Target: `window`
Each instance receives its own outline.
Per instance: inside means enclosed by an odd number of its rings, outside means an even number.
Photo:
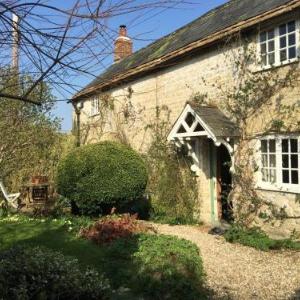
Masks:
[[[273,65],[275,62],[275,31],[274,29],[267,32],[262,32],[260,35],[261,57],[261,61],[264,66],[269,65]]]
[[[288,137],[284,136],[276,137],[265,137],[260,140],[259,153],[260,151],[260,174],[259,187],[294,192],[300,192],[300,137],[294,136]]]
[[[262,67],[269,67],[284,64],[296,60],[298,56],[299,40],[299,35],[298,24],[295,20],[285,23],[284,23],[277,27],[266,31],[262,31],[259,36],[260,56],[260,60]]]
[[[94,116],[98,114],[99,114],[100,110],[99,109],[99,98],[96,96],[94,96],[91,101],[91,109],[90,116]]]
[[[268,140],[262,140],[261,143],[261,152],[262,172],[262,181],[266,182],[270,182],[272,183],[276,182],[276,148],[275,139],[272,139]]]

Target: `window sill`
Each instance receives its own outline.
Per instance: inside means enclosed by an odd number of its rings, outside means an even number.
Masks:
[[[279,187],[274,185],[268,184],[261,184],[263,183],[256,185],[255,188],[259,190],[273,191],[276,192],[290,193],[295,194],[300,194],[300,185],[291,186],[287,187],[288,186],[283,186]]]
[[[253,72],[255,73],[267,71],[274,69],[275,69],[286,66],[293,64],[299,63],[300,59],[300,57],[293,59],[288,61],[277,64],[265,66],[262,67],[262,66],[257,67],[255,71]]]

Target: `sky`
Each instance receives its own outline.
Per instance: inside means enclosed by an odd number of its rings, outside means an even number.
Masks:
[[[178,9],[168,9],[154,16],[149,11],[149,19],[145,16],[143,17],[143,21],[139,24],[136,17],[141,13],[133,14],[129,16],[123,15],[108,21],[110,22],[109,27],[118,30],[119,25],[124,24],[128,26],[128,35],[133,38],[133,42],[134,52],[146,46],[152,42],[170,33],[196,19],[206,12],[219,5],[224,4],[227,0],[198,0],[193,2],[195,3],[189,5],[185,4],[184,8]],[[56,106],[53,112],[54,116],[58,117],[62,120],[62,124],[61,128],[63,132],[67,132],[71,130],[72,124],[72,105],[65,102],[57,102]],[[78,75],[75,80],[77,85],[84,86],[92,80],[92,78],[82,75]],[[111,57],[106,60],[105,64],[109,67],[113,60],[112,54]],[[53,0],[59,7],[63,7],[61,0]],[[53,93],[59,98],[62,97],[53,89]],[[73,0],[67,0],[68,2]]]

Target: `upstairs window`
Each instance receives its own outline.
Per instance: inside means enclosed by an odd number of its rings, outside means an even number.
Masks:
[[[259,36],[259,44],[260,62],[263,68],[284,64],[295,61],[298,57],[299,51],[299,36],[298,23],[295,20],[282,24],[277,27],[261,32]]]
[[[265,137],[260,140],[259,153],[260,151],[260,178],[258,186],[262,188],[279,190],[300,193],[300,136],[274,136],[272,137]]]
[[[98,96],[94,96],[91,100],[91,107],[90,116],[94,116],[98,114],[99,114],[100,110],[99,105],[99,100]]]
[[[275,31],[273,28],[272,30],[263,32],[260,35],[261,58],[262,65],[264,66],[269,65],[273,65],[275,62]]]

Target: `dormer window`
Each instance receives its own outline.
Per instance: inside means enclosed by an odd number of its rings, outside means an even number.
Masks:
[[[277,66],[295,61],[299,56],[299,37],[298,22],[294,20],[286,23],[281,24],[277,27],[267,30],[260,32],[259,37],[259,46],[260,62],[263,68],[268,68],[273,66]]]

